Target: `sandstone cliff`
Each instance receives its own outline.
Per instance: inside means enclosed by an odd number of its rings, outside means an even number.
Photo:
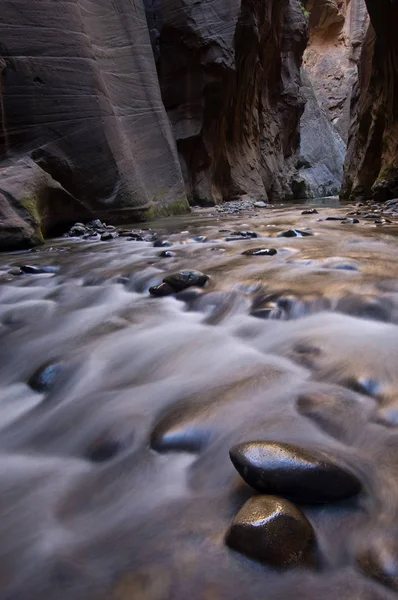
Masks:
[[[7,247],[12,239],[15,247],[28,242],[32,227],[38,236],[55,232],[75,219],[87,219],[94,214],[110,221],[132,220],[140,215],[152,214],[158,210],[183,210],[187,205],[181,172],[172,132],[162,103],[142,0],[97,0],[93,2],[86,0],[3,0],[0,28],[0,113],[0,236]]]
[[[350,105],[352,88],[357,80],[357,66],[361,48],[368,22],[365,0],[307,0],[305,5],[310,14],[310,39],[304,55],[304,66],[312,85],[321,108],[329,119],[335,126],[343,140],[347,143],[350,120]]]
[[[362,52],[359,69],[359,80],[354,93],[352,105],[352,123],[345,172],[345,179],[343,193],[344,197],[369,197],[373,194],[376,199],[382,201],[398,197],[398,37],[396,29],[398,21],[398,0],[366,0],[371,21]]]
[[[302,56],[307,40],[307,23],[297,0],[214,0],[210,3],[192,2],[188,0],[146,0],[148,20],[155,51],[163,100],[173,128],[190,200],[195,203],[208,204],[247,195],[255,198],[279,200],[291,197],[289,160],[299,148],[299,123],[305,103],[300,92],[300,69]]]

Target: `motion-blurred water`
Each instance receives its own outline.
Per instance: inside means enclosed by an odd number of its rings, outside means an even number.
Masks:
[[[66,239],[53,241],[38,251],[0,256],[0,542],[0,598],[10,600],[125,600],[324,599],[342,600],[392,598],[396,594],[358,569],[356,556],[373,545],[387,552],[391,570],[398,569],[398,549],[390,539],[397,526],[398,492],[398,223],[380,226],[367,219],[355,224],[324,220],[327,216],[344,215],[351,207],[319,208],[319,214],[301,216],[302,206],[260,211],[258,216],[212,218],[197,216],[150,225],[172,243],[176,257],[162,259],[152,243],[121,240],[100,243]],[[303,508],[316,530],[321,559],[319,570],[278,572],[227,549],[224,539],[233,516],[252,492],[240,479],[229,460],[228,448],[241,441],[258,439],[283,441],[325,450],[357,474],[365,490],[358,500],[317,508]],[[200,269],[211,277],[209,287],[179,298],[150,298],[147,290],[169,273],[184,268]],[[57,273],[14,276],[7,271],[19,264],[59,266]],[[255,230],[257,239],[226,242],[227,230]],[[35,373],[47,365],[55,365],[43,392],[35,383]],[[312,229],[313,237],[283,238],[277,234],[290,229]],[[240,254],[250,248],[272,248],[279,252],[274,256],[249,256]]]

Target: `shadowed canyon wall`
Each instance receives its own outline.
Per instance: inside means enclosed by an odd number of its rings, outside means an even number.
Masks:
[[[193,2],[189,0],[146,0],[148,21],[154,45],[163,100],[171,122],[179,153],[190,200],[195,203],[206,204],[248,196],[257,199],[281,200],[291,197],[289,160],[297,151],[299,143],[299,123],[304,107],[304,100],[300,92],[300,69],[302,57],[307,41],[307,23],[297,0],[275,0],[264,2],[257,0],[214,0],[210,3]]]
[[[384,201],[398,197],[398,37],[397,33],[398,13],[398,0],[366,0],[371,22],[362,51],[359,68],[359,80],[353,95],[352,107],[352,123],[345,172],[345,179],[343,193],[345,197],[373,197],[377,200]]]
[[[188,207],[177,153],[169,122],[162,103],[142,0],[95,0],[52,1],[48,0],[2,0],[0,31],[1,110],[0,231],[3,246],[27,244],[33,235],[50,234],[77,220],[98,216],[111,221],[126,221],[162,210],[180,212]]]

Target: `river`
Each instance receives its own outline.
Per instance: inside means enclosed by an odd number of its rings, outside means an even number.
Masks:
[[[2,600],[160,600],[321,599],[340,600],[393,598],[398,569],[397,515],[398,505],[398,218],[379,223],[373,208],[335,204],[318,205],[316,214],[301,214],[314,206],[289,205],[235,215],[196,211],[193,215],[151,223],[152,231],[172,244],[169,248],[154,247],[152,242],[117,239],[107,242],[63,238],[48,241],[39,251],[0,255],[0,515],[0,596]],[[225,543],[226,532],[239,509],[255,492],[240,479],[227,454],[236,443],[253,440],[278,441],[325,452],[358,476],[363,490],[356,498],[332,504],[302,507],[316,533],[318,556],[317,568],[277,570],[232,551]],[[167,274],[183,269],[197,269],[210,277],[208,287],[162,298],[152,297],[147,291]],[[371,549],[391,578],[362,568],[359,558]],[[49,272],[12,275],[19,265],[54,267]],[[253,248],[276,248],[273,256],[241,254]],[[281,232],[294,229],[314,234],[301,237],[279,237]],[[40,370],[47,366],[47,381],[40,383]],[[161,250],[174,253],[170,258],[159,257]],[[235,233],[254,232],[257,237]]]

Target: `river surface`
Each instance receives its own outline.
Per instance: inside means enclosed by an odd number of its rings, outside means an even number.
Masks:
[[[374,209],[360,208],[359,224],[325,219],[359,210],[351,206],[318,206],[318,214],[301,215],[306,206],[288,206],[234,216],[203,213],[151,224],[152,230],[174,244],[168,249],[120,238],[106,243],[64,239],[50,241],[38,251],[0,255],[0,600],[165,600],[318,599],[343,600],[394,598],[398,571],[398,218],[381,225],[363,217]],[[356,473],[364,490],[355,500],[303,509],[315,529],[320,559],[317,568],[277,571],[227,548],[224,537],[236,512],[254,492],[241,480],[229,459],[229,448],[240,441],[267,440],[293,443],[308,449],[321,449]],[[182,269],[197,269],[210,276],[208,287],[175,297],[152,298],[147,291],[167,274]],[[373,547],[393,579],[377,581],[359,567],[357,556]],[[54,266],[55,273],[11,275],[8,270],[20,265]],[[42,390],[34,383],[36,371],[49,364],[53,365],[51,385]],[[230,231],[254,231],[258,238],[224,241]],[[277,235],[292,228],[313,231],[313,236],[286,238]],[[250,248],[276,248],[275,256],[241,255]],[[161,250],[173,250],[175,257],[159,258]]]

